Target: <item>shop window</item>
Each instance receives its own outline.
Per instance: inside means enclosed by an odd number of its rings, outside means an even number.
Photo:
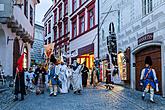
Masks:
[[[127,80],[126,66],[126,60],[124,54],[125,53],[119,52],[118,55],[118,62],[119,72],[121,80]]]
[[[153,4],[152,2],[154,1],[150,0],[142,0],[142,4],[143,6],[142,7],[143,15],[146,15],[150,13],[151,11],[152,13],[153,7],[152,3]]]
[[[23,64],[23,68],[26,68],[27,70],[28,66],[28,51],[27,47],[24,47],[24,57]]]

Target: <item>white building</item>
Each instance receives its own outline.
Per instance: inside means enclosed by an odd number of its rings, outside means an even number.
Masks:
[[[23,63],[24,68],[28,68],[30,65],[30,54],[31,44],[33,40],[34,34],[34,21],[35,5],[39,3],[39,0],[1,0],[0,3],[0,61],[3,66],[5,71],[5,75],[9,75],[11,76],[15,75],[17,63],[17,61],[20,56],[23,52],[25,52],[24,65]]]
[[[94,59],[98,57],[98,41],[97,37],[98,23],[98,0],[72,0],[70,4],[70,15],[69,13],[70,19],[70,41],[70,51],[71,55],[75,54],[75,58],[72,58],[72,62],[75,59],[77,59],[79,63],[83,63],[86,59],[86,64],[88,68],[92,68]],[[76,55],[77,53],[77,57]]]
[[[141,70],[144,66],[144,60],[146,56],[151,56],[151,57],[153,61],[153,68],[155,68],[159,82],[160,92],[159,94],[162,94],[162,96],[165,96],[165,73],[164,75],[165,67],[165,36],[165,4],[165,0],[117,0],[119,1],[114,0],[110,1],[104,0],[101,1],[102,8],[101,13],[103,14],[102,17],[111,7],[111,11],[107,17],[102,28],[106,37],[108,34],[108,25],[111,21],[115,24],[115,28],[117,36],[118,48],[118,52],[124,54],[126,59],[126,66],[127,76],[128,80],[125,82],[129,83],[131,88],[135,89],[140,90],[139,79],[140,81],[140,72]],[[113,11],[116,10],[118,11]]]

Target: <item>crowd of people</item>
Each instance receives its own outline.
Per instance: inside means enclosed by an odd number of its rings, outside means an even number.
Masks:
[[[24,100],[24,95],[25,95],[27,90],[30,91],[34,92],[37,94],[35,95],[44,94],[44,92],[47,88],[49,91],[49,95],[52,96],[56,96],[59,94],[65,94],[72,90],[74,94],[76,94],[80,95],[82,90],[83,90],[83,87],[87,87],[87,85],[89,77],[89,70],[86,65],[86,64],[85,60],[84,63],[80,64],[75,60],[72,65],[65,65],[67,64],[63,61],[60,61],[53,56],[55,55],[51,55],[51,57],[48,63],[46,64],[41,64],[37,66],[34,66],[32,67],[28,70],[25,69],[16,76],[15,81],[15,97],[14,101],[17,101],[18,99],[18,93],[21,93],[21,100]],[[98,73],[95,66],[94,66],[92,70],[90,80],[90,84],[96,87],[99,81],[98,77]]]

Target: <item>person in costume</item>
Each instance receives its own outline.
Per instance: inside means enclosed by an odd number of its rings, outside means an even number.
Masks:
[[[159,91],[158,86],[158,82],[155,70],[151,67],[152,65],[152,61],[150,56],[147,56],[145,59],[145,68],[142,70],[140,80],[140,86],[141,84],[144,88],[144,89],[142,96],[143,101],[144,99],[146,94],[150,89],[150,102],[154,103],[154,90],[155,88],[157,92]]]
[[[17,62],[16,74],[14,79],[15,85],[14,84],[15,89],[14,94],[15,96],[14,101],[17,101],[18,99],[18,94],[21,93],[21,100],[20,101],[24,100],[24,95],[26,95],[25,88],[25,79],[23,66],[24,52],[20,57]]]
[[[45,80],[46,70],[45,70],[43,65],[41,65],[36,69],[35,74],[36,78],[35,76],[36,90],[36,95],[43,94],[44,94],[45,84]]]
[[[50,96],[56,96],[57,94],[58,80],[59,82],[58,77],[59,71],[58,67],[59,69],[57,62],[57,61],[54,56],[55,55],[51,55],[50,61],[49,72],[48,78],[49,82]]]
[[[25,86],[24,74],[24,70],[20,71],[16,74],[15,79],[15,89],[14,94],[15,96],[14,101],[17,101],[18,99],[18,94],[21,93],[21,97],[20,101],[24,100],[24,95],[26,95]]]
[[[67,67],[63,61],[62,60],[60,66],[59,64],[60,71],[59,75],[59,79],[61,82],[62,86],[60,90],[61,93],[68,93],[68,87],[67,82],[68,84],[67,79],[68,71]]]
[[[73,70],[71,65],[68,65],[68,72],[67,77],[67,81],[68,93],[69,91],[69,90],[72,86],[72,78],[73,74],[72,76]]]
[[[82,74],[81,69],[82,71],[82,65],[80,65],[76,62],[78,61],[74,61],[73,66],[73,76],[72,81],[73,79],[72,83],[73,81],[73,88],[74,94],[79,93],[77,94],[81,94],[82,88],[83,90],[82,81]]]
[[[83,68],[81,72],[82,72],[82,83],[83,87],[86,87],[87,85],[88,74],[89,70],[86,66],[86,61],[85,61],[82,66],[84,66],[81,68]]]

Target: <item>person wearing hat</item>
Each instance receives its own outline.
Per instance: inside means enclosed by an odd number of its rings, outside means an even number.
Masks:
[[[144,99],[146,94],[150,89],[150,102],[154,103],[154,98],[153,100],[154,96],[154,90],[155,88],[157,92],[159,91],[158,86],[158,81],[157,79],[155,70],[151,67],[152,65],[152,61],[150,56],[146,56],[145,61],[145,68],[142,70],[140,80],[140,85],[143,86],[144,90],[142,96],[143,101]]]
[[[58,81],[60,80],[58,80],[59,68],[57,62],[57,61],[54,56],[55,55],[51,55],[49,67],[49,73],[48,78],[49,82],[50,96],[56,96],[57,94]]]
[[[66,65],[63,60],[61,60],[61,64],[59,66],[60,70],[59,75],[59,79],[61,82],[62,87],[60,88],[60,92],[63,93],[68,93],[68,80],[67,79],[68,69]]]

